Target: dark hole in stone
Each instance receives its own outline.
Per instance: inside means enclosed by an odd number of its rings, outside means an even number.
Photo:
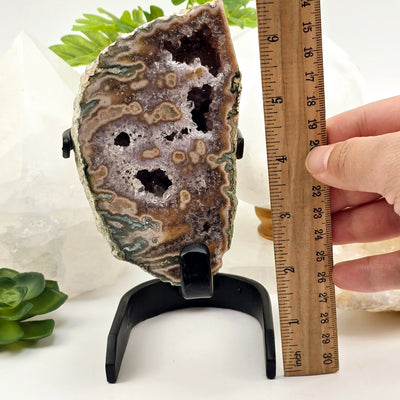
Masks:
[[[179,133],[175,131],[165,137],[165,139],[169,141],[173,141],[178,134]],[[187,128],[183,128],[180,132],[179,138],[180,137],[181,139],[182,135],[185,135],[189,133]]]
[[[211,228],[211,224],[209,222],[205,222],[203,226],[203,232],[209,232],[210,228]]]
[[[118,146],[125,147],[129,146],[130,142],[130,138],[128,134],[125,132],[123,131],[119,133],[114,140],[114,144]]]
[[[212,89],[210,85],[206,84],[201,87],[202,88],[196,87],[192,88],[189,92],[187,98],[189,101],[193,101],[194,107],[191,112],[193,120],[197,126],[200,131],[204,132],[208,131],[206,114],[209,110],[209,107],[212,101],[210,97]]]
[[[206,25],[202,25],[201,29],[195,32],[189,37],[184,37],[180,40],[181,42],[179,47],[174,46],[172,42],[168,41],[164,41],[164,48],[172,54],[174,60],[178,62],[190,64],[195,58],[200,58],[201,64],[207,66],[209,69],[210,73],[216,76],[221,66],[220,58],[213,45],[213,36],[210,28]]]
[[[146,191],[150,192],[157,196],[161,197],[165,192],[172,184],[171,181],[163,170],[159,169],[152,171],[146,169],[138,171],[135,177],[140,180],[144,187]]]
[[[177,134],[177,132],[175,131],[165,137],[167,139],[165,140],[172,141],[173,141],[175,137]]]

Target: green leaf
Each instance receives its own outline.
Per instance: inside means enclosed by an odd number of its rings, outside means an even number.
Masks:
[[[58,281],[50,280],[46,280],[45,285],[45,287],[51,288],[57,290],[59,290],[59,286],[57,282]]]
[[[136,10],[133,10],[132,12],[132,16],[134,23],[134,28],[136,28],[141,25],[143,25],[146,21],[145,16],[142,10],[140,8]]]
[[[147,22],[149,22],[159,17],[165,16],[164,15],[164,13],[162,9],[156,6],[152,5],[151,7],[150,5],[150,12],[145,12],[147,11],[142,10],[146,18]],[[140,6],[139,8],[141,9]]]
[[[28,272],[26,273],[21,273],[14,278],[17,286],[25,287],[28,289],[25,295],[24,300],[29,300],[40,295],[43,291],[45,287],[45,279],[43,274],[35,272]]]
[[[16,286],[16,282],[14,279],[6,277],[0,277],[0,308],[14,308],[18,306],[22,301],[28,290],[28,287],[22,287]]]
[[[33,306],[29,313],[23,317],[24,320],[36,315],[44,314],[52,311],[58,308],[67,300],[68,296],[65,294],[54,289],[48,287],[44,289],[43,293],[39,296],[35,298],[30,301]]]
[[[103,34],[99,32],[93,31],[89,31],[82,30],[82,33],[90,40],[97,45],[97,48],[101,49],[100,51],[107,46],[113,42],[108,38],[108,37]]]
[[[94,25],[105,24],[110,23],[109,19],[106,18],[102,16],[94,14],[83,14],[83,18],[78,19],[77,18],[76,23],[92,25],[93,23]]]
[[[87,65],[91,63],[96,59],[98,54],[92,53],[87,55],[86,55],[75,58],[68,63],[72,66],[74,66]]]
[[[16,283],[14,279],[9,277],[0,277],[0,289],[4,289],[4,290],[13,288],[14,286],[15,288]]]
[[[41,339],[47,337],[51,335],[54,329],[55,323],[53,319],[46,319],[48,320],[35,321],[21,322],[20,325],[23,331],[23,335],[19,340],[26,341],[33,341]]]
[[[229,10],[230,11],[235,10],[233,9],[245,8],[250,1],[251,0],[224,0],[223,2],[225,6],[225,8]]]
[[[120,19],[111,13],[101,8],[98,8],[98,11],[110,17],[111,21],[108,23],[112,26],[119,32],[123,33],[127,33],[132,31],[135,26],[133,26],[120,20]],[[113,22],[113,24],[110,23]]]
[[[53,45],[49,47],[53,52],[63,59],[68,62],[69,59],[71,59],[75,58],[74,54],[70,47],[67,46],[62,44],[57,44],[59,45]]]
[[[105,46],[96,43],[101,40],[107,41],[107,45],[113,42],[114,38],[110,40],[106,34],[102,39],[101,37],[95,33],[92,37],[92,41],[85,39],[78,35],[68,35],[63,37],[62,40],[66,43],[52,46],[49,48],[62,58],[72,66],[83,65],[91,63]],[[90,37],[93,33],[86,32]]]
[[[12,343],[20,339],[24,334],[24,332],[19,323],[15,321],[8,321],[0,320],[0,345],[4,345],[7,344]]]
[[[102,8],[97,8],[97,11],[106,15],[113,21],[117,22],[119,21],[118,17]]]
[[[125,10],[122,15],[120,19],[121,19],[121,21],[128,24],[133,25],[133,20],[131,15],[132,14],[128,12],[130,11]]]
[[[11,269],[5,268],[0,268],[0,277],[4,277],[13,278],[17,275],[18,275],[19,272]]]
[[[108,37],[110,41],[111,39],[111,42],[115,42],[117,39],[119,35],[117,34],[119,33],[113,32],[104,32],[107,37]]]
[[[74,54],[74,50],[70,48],[66,45],[54,45],[49,48],[53,51],[71,66],[87,65],[96,59],[98,53],[94,52],[90,53],[86,55],[82,55],[78,56]]]
[[[132,15],[127,11],[123,13],[121,19],[103,9],[99,8],[98,12],[105,15],[83,14],[83,18],[76,19],[75,24],[71,30],[82,33],[85,37],[78,35],[66,35],[61,38],[62,44],[54,45],[49,48],[72,66],[85,65],[89,64],[96,59],[97,55],[106,47],[115,41],[118,37],[119,33],[130,32],[140,24],[145,23],[145,18],[143,12],[137,13]]]
[[[181,4],[185,2],[187,0],[171,0],[171,3],[176,6]]]
[[[242,28],[249,27],[253,28],[257,26],[257,13],[255,9],[251,8],[246,8],[240,9],[238,8],[231,11],[227,11],[226,13],[229,24],[238,26]]]
[[[61,38],[61,41],[65,44],[69,45],[71,47],[83,52],[86,51],[92,51],[96,49],[96,48],[95,44],[79,35],[66,35]]]
[[[21,320],[32,308],[32,303],[28,302],[23,302],[18,306],[12,309],[8,308],[0,308],[0,320],[5,320],[14,321]]]

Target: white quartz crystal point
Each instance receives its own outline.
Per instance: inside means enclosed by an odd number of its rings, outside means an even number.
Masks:
[[[338,308],[350,311],[362,311],[377,312],[400,311],[400,290],[393,290],[371,293],[360,293],[349,291],[343,291],[339,289],[336,289],[336,302]]]
[[[3,100],[0,115],[1,132],[0,137],[0,190],[1,196],[0,217],[0,266],[23,271],[40,271],[49,279],[57,280],[62,290],[72,296],[96,288],[113,281],[118,275],[123,265],[112,257],[107,244],[97,231],[93,217],[77,176],[73,160],[63,160],[61,150],[61,133],[70,126],[72,118],[72,105],[79,82],[79,74],[49,50],[37,43],[25,33],[21,33],[0,60],[0,90]]]
[[[265,135],[260,66],[257,29],[252,29],[238,34],[234,39],[235,48],[239,65],[242,75],[242,90],[240,106],[240,116],[239,127],[245,139],[245,149],[244,158],[237,163],[238,175],[238,183],[237,190],[238,198],[259,207],[270,208],[270,199],[269,194]],[[359,71],[345,52],[325,36],[323,40],[324,52],[324,70],[327,118],[331,116],[363,104],[363,82]]]

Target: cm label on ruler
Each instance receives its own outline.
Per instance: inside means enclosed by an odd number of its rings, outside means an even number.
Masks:
[[[325,116],[321,24],[319,0],[257,0],[260,54],[271,203],[283,358],[285,375],[305,375],[335,372],[338,368],[338,361],[335,294],[332,279],[332,249],[329,192],[328,188],[314,180],[305,168],[305,160],[310,150],[327,142]]]

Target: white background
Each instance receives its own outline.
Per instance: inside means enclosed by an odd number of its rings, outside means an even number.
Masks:
[[[89,293],[68,302],[53,315],[58,325],[53,336],[29,348],[13,351],[0,351],[0,397],[12,399],[168,399],[353,399],[398,398],[400,387],[398,379],[400,348],[400,316],[396,314],[374,314],[339,311],[338,317],[341,371],[333,375],[284,379],[281,363],[279,333],[277,329],[277,347],[278,365],[277,378],[273,381],[265,380],[264,371],[261,332],[256,321],[246,315],[234,312],[218,310],[196,310],[175,312],[146,322],[137,327],[132,334],[118,383],[110,386],[105,380],[104,365],[106,336],[121,295],[138,283],[150,277],[132,267],[115,286]],[[400,0],[338,0],[332,1],[322,0],[324,32],[344,48],[359,67],[366,81],[366,99],[370,101],[400,94],[400,48]],[[74,20],[84,12],[93,12],[99,6],[119,15],[122,10],[132,8],[139,4],[148,10],[150,3],[146,1],[98,0],[0,0],[2,19],[0,26],[0,55],[9,47],[14,37],[23,29],[46,45],[58,43],[61,36],[68,33]],[[226,265],[244,262],[247,253],[257,247],[257,255],[270,269],[273,264],[271,243],[262,243],[255,233],[256,222],[249,206],[240,204],[235,241],[225,261]],[[275,325],[279,327],[276,298],[273,294]],[[175,9],[165,0],[157,0],[167,11]]]
[[[324,33],[339,44],[359,67],[366,80],[368,92],[366,98],[370,101],[399,94],[400,84],[400,74],[397,73],[400,60],[399,42],[400,32],[399,20],[400,14],[400,0],[385,0],[380,2],[372,0],[321,0]],[[123,0],[34,0],[0,0],[2,8],[2,21],[0,27],[0,55],[5,51],[13,39],[21,30],[25,30],[48,46],[59,42],[60,37],[70,32],[73,22],[84,13],[95,13],[97,8],[101,7],[120,16],[122,10],[132,9],[138,5],[147,10],[152,3],[162,6],[167,13],[177,9],[167,0],[135,0],[131,1]]]

